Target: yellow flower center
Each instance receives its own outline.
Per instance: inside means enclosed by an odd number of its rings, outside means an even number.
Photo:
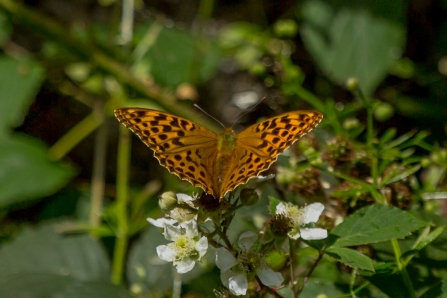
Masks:
[[[176,252],[176,260],[181,260],[187,257],[192,257],[196,254],[195,251],[195,241],[192,239],[184,235],[181,235],[173,242],[167,245]]]

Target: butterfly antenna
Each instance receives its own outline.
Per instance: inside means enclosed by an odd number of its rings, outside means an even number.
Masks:
[[[235,120],[237,121],[234,121],[231,127],[232,128],[241,118],[255,109],[258,105],[264,101],[266,97],[263,97],[260,101],[251,107],[246,111],[241,113],[241,115]]]
[[[218,123],[224,128],[226,127],[219,121],[214,117],[212,116],[201,108],[201,107],[196,104],[194,104],[194,107],[198,108],[200,110],[205,114],[214,120]]]

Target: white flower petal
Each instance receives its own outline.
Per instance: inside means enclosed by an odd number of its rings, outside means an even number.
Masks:
[[[163,224],[164,230],[163,234],[165,238],[165,239],[171,241],[175,241],[180,235],[181,237],[180,228],[175,226],[165,223]]]
[[[258,238],[257,234],[251,231],[247,231],[240,235],[238,242],[239,247],[246,251],[248,251],[252,246]]]
[[[306,240],[318,240],[327,238],[328,235],[327,230],[319,228],[304,228],[300,229],[301,238],[305,239]]]
[[[196,244],[195,249],[199,252],[200,258],[204,256],[207,251],[208,247],[208,241],[206,237],[204,235]]]
[[[304,216],[303,223],[305,224],[317,222],[321,214],[324,209],[324,205],[320,203],[314,203],[309,205],[304,208]]]
[[[221,247],[216,249],[216,266],[222,271],[226,271],[238,263],[237,259],[225,248]]]
[[[181,193],[177,193],[176,195],[179,203],[184,202],[193,201],[193,198],[190,196],[186,194]]]
[[[281,202],[282,203],[279,203],[276,207],[275,214],[287,213],[287,208],[286,204],[285,204]]]
[[[233,295],[245,295],[248,287],[248,283],[247,279],[246,274],[242,273],[236,273],[230,270],[226,271],[221,273],[221,280],[224,286],[228,288]]]
[[[173,225],[177,221],[173,219],[161,218],[156,219],[148,218],[147,217],[148,222],[157,227],[161,228],[165,227],[162,225],[165,224]]]
[[[270,287],[272,286],[274,287],[278,287],[283,283],[284,279],[280,273],[276,272],[269,268],[263,268],[265,269],[256,270],[257,275],[260,279],[263,284]]]
[[[257,181],[255,182],[262,182],[267,180],[272,179],[275,177],[275,174],[270,174],[266,176],[259,175],[258,177],[257,175]]]
[[[190,271],[194,268],[195,264],[195,261],[193,261],[189,258],[184,258],[183,260],[179,262],[176,266],[177,270],[177,272],[182,274]]]
[[[158,257],[163,260],[169,262],[173,262],[175,258],[175,251],[166,245],[161,245],[156,248]]]
[[[180,224],[180,227],[185,229],[185,235],[190,238],[194,238],[194,237],[198,236],[197,222],[193,219],[188,221],[187,221]]]

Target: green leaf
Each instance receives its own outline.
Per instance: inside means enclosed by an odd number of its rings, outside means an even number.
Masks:
[[[159,34],[155,43],[149,50],[145,58],[150,65],[150,70],[158,84],[171,87],[177,87],[179,84],[187,82],[192,84],[196,84],[207,79],[216,71],[218,62],[219,54],[215,46],[209,42],[199,41],[185,31],[174,29],[164,28]]]
[[[447,298],[447,279],[444,279],[433,286],[423,294],[420,298]]]
[[[21,124],[26,113],[29,107],[34,100],[34,96],[43,80],[43,69],[37,64],[31,61],[19,61],[8,58],[2,57],[0,59],[0,100],[2,108],[0,110],[0,136],[5,134],[8,130]]]
[[[343,294],[344,294],[343,291],[338,288],[337,287],[334,283],[329,283],[325,281],[320,280],[313,278],[311,278],[306,284],[303,291],[300,295],[301,296],[298,297],[303,298],[328,297],[337,297]]]
[[[433,241],[444,232],[445,227],[441,226],[430,232],[430,227],[426,227],[414,244],[411,250],[408,251],[404,253],[401,257],[402,261],[403,259],[403,264],[408,264],[413,257],[415,255]]]
[[[109,281],[109,264],[107,256],[98,241],[87,235],[63,236],[56,232],[57,224],[47,224],[34,229],[26,228],[11,242],[3,246],[0,251],[0,297],[31,297],[88,297],[81,295],[76,296],[75,293],[82,293],[92,295],[91,297],[124,297],[117,294],[125,294],[122,288],[111,285]]]
[[[105,298],[124,298],[129,297],[126,287],[114,285],[107,281],[99,281],[93,282],[77,280],[69,276],[63,276],[54,274],[40,273],[20,273],[7,276],[2,278],[0,293],[2,298],[14,298],[21,297],[36,298],[47,297],[70,298],[86,297]]]
[[[11,31],[11,24],[6,16],[3,12],[0,12],[0,45],[4,45],[2,44],[9,38]]]
[[[276,206],[282,202],[274,197],[270,196],[268,197],[269,201],[269,209],[270,215],[274,215],[276,212]]]
[[[38,198],[52,193],[67,183],[74,173],[72,169],[59,163],[49,160],[46,148],[43,144],[27,136],[16,136],[12,138],[5,138],[0,141],[0,207],[4,207],[13,204]]]
[[[394,169],[388,174],[383,178],[383,181],[381,181],[380,185],[385,185],[402,180],[418,171],[421,167],[421,165],[416,165],[411,168],[404,171],[402,167],[399,167]]]
[[[374,271],[372,260],[368,257],[354,250],[345,248],[332,247],[324,251],[325,253],[339,261],[344,264],[350,267],[357,269],[361,269],[365,270]]]
[[[144,283],[146,288],[156,290],[162,293],[172,287],[173,273],[174,271],[173,264],[159,259],[156,252],[156,246],[163,244],[167,244],[167,240],[165,240],[159,229],[151,226],[143,233],[141,238],[132,247],[129,253],[129,260],[127,268],[127,275],[131,284],[138,283]]]
[[[378,273],[371,276],[365,276],[365,278],[389,297],[396,298],[405,298],[412,297],[407,288],[403,282],[401,274]]]
[[[393,127],[388,129],[385,132],[381,137],[379,143],[380,148],[392,140],[395,136],[397,132],[396,128]]]
[[[405,37],[406,31],[404,17],[406,6],[404,1],[389,1],[383,0],[355,1],[343,0],[333,1],[311,0],[305,2],[302,8],[302,13],[304,20],[301,31],[304,43],[318,65],[327,75],[339,84],[344,84],[347,78],[356,77],[359,81],[361,90],[369,97],[387,74],[389,69],[400,56],[405,44]]]
[[[349,246],[386,241],[397,238],[401,239],[411,234],[412,231],[428,225],[428,223],[417,219],[409,213],[401,210],[395,207],[377,204],[363,208],[359,210],[347,218],[339,225],[333,229],[328,238],[328,241],[335,241],[333,245],[337,247]]]

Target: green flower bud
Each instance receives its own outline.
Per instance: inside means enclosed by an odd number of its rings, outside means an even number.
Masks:
[[[162,194],[159,198],[159,205],[160,209],[164,212],[169,212],[178,206],[178,201],[177,197],[175,193],[171,191],[170,191]]]
[[[353,91],[357,90],[359,86],[359,83],[357,78],[353,77],[349,78],[348,78],[346,82],[346,86],[348,90]]]
[[[383,122],[389,119],[393,116],[394,112],[394,110],[393,106],[388,103],[384,102],[381,103],[381,104],[377,106],[377,107],[374,111],[374,115],[378,122]]]
[[[297,34],[298,30],[298,24],[293,20],[288,19],[286,20],[278,20],[274,25],[274,32],[277,36],[282,37],[291,38],[295,36]]]
[[[343,128],[346,130],[351,130],[360,126],[360,123],[358,119],[356,118],[347,118],[343,123]]]

